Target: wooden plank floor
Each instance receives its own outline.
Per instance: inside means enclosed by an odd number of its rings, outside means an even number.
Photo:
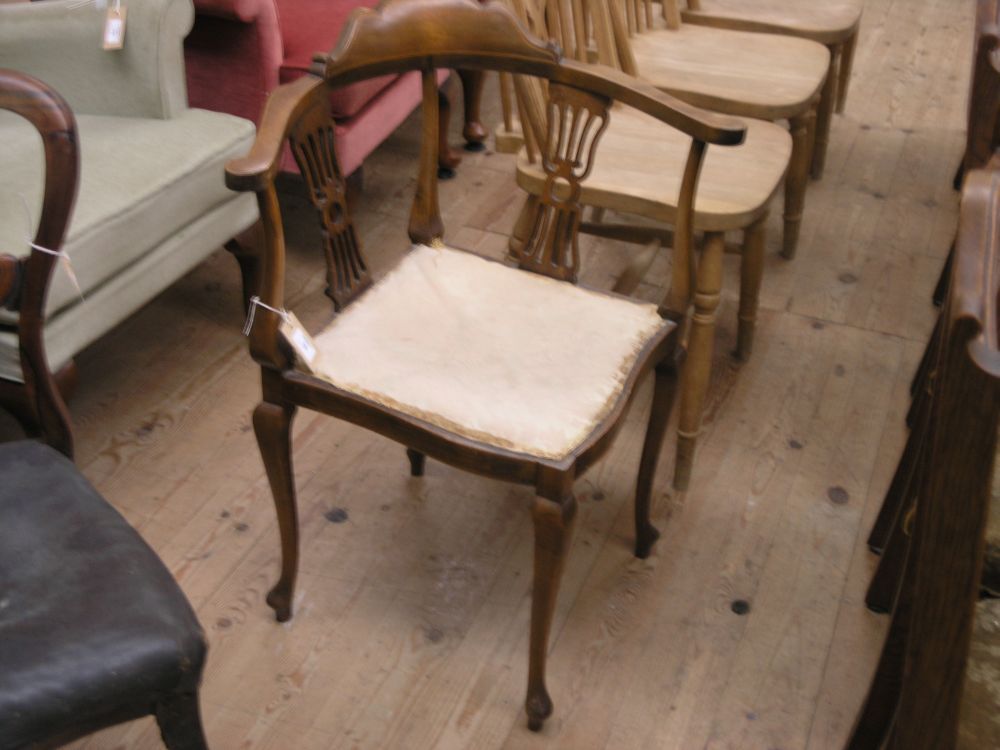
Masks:
[[[81,467],[162,556],[197,609],[211,644],[202,701],[208,737],[216,750],[325,748],[839,749],[865,692],[887,621],[864,610],[861,597],[874,563],[863,542],[901,449],[908,382],[933,319],[929,296],[956,222],[957,197],[949,185],[960,154],[971,51],[972,0],[867,0],[847,113],[835,119],[826,177],[810,189],[799,255],[792,263],[778,257],[780,209],[772,217],[757,346],[751,361],[741,367],[728,357],[735,339],[736,259],[730,259],[704,434],[690,491],[670,492],[673,440],[668,441],[655,492],[655,517],[663,534],[650,560],[631,556],[630,500],[649,395],[648,384],[613,452],[577,486],[582,506],[554,626],[549,682],[557,710],[540,736],[527,732],[523,713],[531,564],[530,492],[430,463],[425,479],[410,479],[401,447],[362,431],[303,411],[296,420],[294,442],[303,536],[303,559],[294,621],[278,626],[262,598],[277,573],[278,541],[272,504],[248,418],[259,397],[259,383],[242,338],[236,267],[222,250],[78,358],[81,386],[73,403]],[[488,153],[466,156],[457,178],[441,187],[450,241],[499,256],[521,199],[512,177],[512,157]],[[364,206],[356,217],[375,271],[382,274],[403,251],[419,123],[413,118],[366,163]],[[289,299],[308,326],[326,315],[314,218],[292,179],[283,184],[290,244]],[[152,721],[107,730],[77,744],[87,750],[161,747]],[[587,282],[606,284],[629,248],[586,241]],[[669,263],[656,263],[641,294],[660,295]],[[491,87],[485,117],[492,126],[498,116]],[[749,603],[748,614],[733,612],[737,599]]]

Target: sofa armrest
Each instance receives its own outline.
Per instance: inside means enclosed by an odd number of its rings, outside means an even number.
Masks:
[[[273,6],[275,0],[194,0],[195,14],[211,16],[248,23],[252,23],[265,14],[269,10],[268,6]]]
[[[26,72],[42,80],[62,94],[76,113],[167,119],[188,108],[182,44],[193,23],[194,14],[191,0],[144,0],[129,4],[124,49],[105,51],[102,44],[105,13],[91,4],[81,7],[72,0],[50,0],[42,3],[0,5],[0,66]]]

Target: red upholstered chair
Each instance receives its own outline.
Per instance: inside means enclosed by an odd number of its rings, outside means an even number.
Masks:
[[[358,6],[375,6],[378,0],[194,0],[196,15],[194,28],[184,43],[190,106],[238,115],[258,123],[269,93],[280,84],[290,82],[309,72],[314,53],[331,51],[350,12]],[[350,85],[331,93],[331,111],[337,124],[336,138],[339,161],[346,176],[356,172],[366,157],[414,110],[421,100],[420,78],[415,72],[403,75],[390,75]],[[478,77],[462,75],[466,101],[466,141],[479,145],[486,135],[477,121]],[[440,150],[440,166],[453,169],[460,159],[446,148]],[[442,145],[446,139],[448,100],[442,95]],[[298,171],[290,153],[286,151],[282,164],[283,170]],[[447,79],[448,71],[439,71],[439,83]]]

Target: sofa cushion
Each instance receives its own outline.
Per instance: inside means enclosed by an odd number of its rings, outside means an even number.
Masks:
[[[0,748],[29,747],[66,731],[172,691],[193,691],[198,684],[206,651],[202,630],[186,599],[165,566],[134,529],[93,488],[70,461],[47,446],[32,441],[0,445],[0,649]]]
[[[314,54],[329,52],[337,42],[342,28],[351,12],[357,7],[374,7],[379,0],[352,0],[348,2],[325,0],[276,0],[284,50],[284,60],[279,73],[281,83],[290,82],[309,72]],[[396,79],[394,74],[365,80],[334,91],[331,95],[331,110],[334,118],[343,119],[352,117],[360,111],[364,105]]]
[[[254,125],[248,121],[219,113],[193,109],[169,120],[141,119],[83,115],[78,118],[81,159],[79,191],[64,249],[69,255],[77,278],[85,296],[142,258],[144,254],[219,205],[236,197],[224,184],[225,161],[247,152],[254,138]],[[35,131],[17,116],[6,112],[0,113],[0,176],[0,251],[22,256],[28,252],[26,218],[19,193],[26,198],[34,222],[38,220],[43,181],[41,143]],[[57,266],[50,288],[46,314],[51,315],[79,300],[76,290],[63,268]]]

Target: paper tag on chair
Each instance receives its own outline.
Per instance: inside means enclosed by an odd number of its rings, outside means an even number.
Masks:
[[[120,2],[116,2],[114,6],[108,8],[104,26],[103,39],[103,49],[108,50],[113,50],[122,49],[124,45],[126,15],[127,9],[120,6]]]
[[[312,366],[317,354],[317,348],[315,342],[295,315],[290,312],[285,312],[279,327],[279,332],[295,353],[297,361],[301,368],[311,373],[313,372]]]

